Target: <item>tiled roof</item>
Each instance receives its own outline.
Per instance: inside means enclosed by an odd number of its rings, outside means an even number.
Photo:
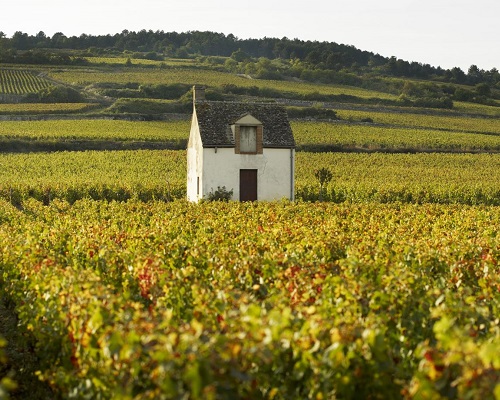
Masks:
[[[247,103],[204,101],[197,101],[195,104],[195,111],[197,116],[202,142],[204,147],[213,147],[215,146],[226,147],[234,146],[234,139],[230,126],[248,113],[263,123],[263,147],[280,148],[295,148],[295,143],[293,135],[288,119],[286,111],[284,107],[276,104],[262,103]]]

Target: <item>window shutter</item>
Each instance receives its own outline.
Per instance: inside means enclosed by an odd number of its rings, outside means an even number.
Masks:
[[[235,139],[235,154],[240,154],[240,126],[238,125],[236,125],[234,129]]]
[[[256,153],[258,154],[262,154],[263,152],[263,127],[264,126],[260,125],[256,127]]]

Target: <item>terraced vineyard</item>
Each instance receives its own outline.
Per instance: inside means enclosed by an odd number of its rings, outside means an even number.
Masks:
[[[56,80],[70,84],[87,85],[94,83],[112,83],[125,84],[129,83],[148,84],[163,84],[180,83],[192,85],[203,83],[208,86],[217,88],[229,84],[245,87],[255,86],[259,88],[275,89],[280,91],[299,94],[304,94],[316,92],[323,94],[356,96],[362,98],[396,99],[396,96],[380,92],[339,85],[322,85],[303,82],[276,81],[251,79],[226,72],[213,71],[196,68],[161,68],[128,68],[96,70],[90,69],[78,69],[50,71],[49,76]]]
[[[8,104],[0,103],[0,115],[4,114],[7,115],[38,115],[55,114],[78,113],[91,110],[99,106],[99,104],[85,103],[36,103]]]
[[[39,151],[71,151],[94,150],[159,149],[185,149],[187,142],[187,132],[189,132],[189,122],[185,120],[164,122],[152,121],[148,122],[101,119],[80,119],[76,118],[71,120],[7,121],[0,123],[0,148],[14,152]]]
[[[292,122],[292,126],[298,147],[306,149],[345,151],[353,150],[390,151],[400,151],[409,152],[426,151],[431,152],[435,151],[446,152],[488,151],[495,152],[500,151],[500,134],[476,133],[468,133],[461,130],[440,130],[427,128],[405,127],[391,125],[383,126],[375,126],[368,124],[349,124],[334,122]],[[498,131],[500,125],[497,119],[489,124],[484,124],[479,121],[475,124],[468,124],[473,127]],[[416,116],[410,116],[409,120],[413,120],[418,124],[425,124],[427,119]],[[439,120],[434,123],[439,126],[445,126]],[[459,120],[453,122],[459,124]]]
[[[186,141],[189,134],[189,120],[162,122],[148,122],[132,121],[75,119],[70,120],[30,121],[7,121],[0,123],[0,137],[7,139],[16,138],[22,138],[40,141],[58,139],[62,141],[87,139],[92,140],[148,141]]]
[[[472,114],[481,116],[494,117],[500,117],[500,103],[497,99],[497,104],[496,106],[477,104],[473,103],[461,102],[454,102],[454,109],[459,112]]]
[[[33,93],[50,86],[51,82],[32,71],[17,69],[10,69],[0,68],[0,94],[21,95],[29,93]]]
[[[428,115],[405,113],[401,113],[376,111],[344,110],[340,110],[336,113],[341,119],[358,121],[363,120],[370,119],[377,124],[392,125],[415,128],[425,128],[445,130],[453,132],[488,133],[500,135],[500,120],[497,118],[475,118],[460,116],[459,115],[453,116]]]

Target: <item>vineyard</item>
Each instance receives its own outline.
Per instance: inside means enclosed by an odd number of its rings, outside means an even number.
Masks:
[[[154,121],[150,122],[107,120],[76,119],[71,120],[31,121],[7,121],[0,123],[0,136],[6,139],[23,138],[34,140],[46,140],[51,139],[70,140],[91,139],[128,141],[126,140],[165,141],[186,141],[190,121],[184,120],[178,121],[158,122]]]
[[[395,113],[375,111],[345,110],[340,110],[336,113],[341,119],[359,121],[370,119],[376,124],[393,125],[404,127],[437,129],[449,131],[476,133],[488,133],[500,135],[500,125],[497,119],[473,118],[469,117],[457,116],[425,115],[405,113]]]
[[[498,152],[500,148],[500,135],[484,134],[478,133],[472,134],[459,131],[449,131],[388,126],[372,126],[364,124],[341,124],[334,122],[296,122],[292,124],[298,148],[325,150],[340,150],[403,151],[438,151],[442,152],[451,151],[457,152],[478,151],[491,151]]]
[[[500,109],[499,107],[500,103],[497,102],[498,106],[494,106],[478,104],[462,102],[454,102],[454,109],[459,112],[472,114],[478,116],[496,117],[500,117]]]
[[[31,198],[47,203],[55,199],[63,199],[72,203],[81,198],[87,198],[124,201],[133,198],[148,201],[155,199],[160,200],[168,200],[185,197],[186,156],[184,151],[130,151],[110,152],[97,151],[93,152],[67,152],[20,154],[6,154],[0,156],[0,166],[3,172],[0,176],[0,196],[21,207],[26,199]]]
[[[50,86],[52,84],[48,80],[35,74],[33,71],[14,69],[8,69],[0,68],[0,94],[4,94],[21,95],[29,93],[33,93]]]
[[[333,172],[333,180],[324,192],[324,200],[338,203],[347,202],[361,203],[367,201],[381,203],[399,202],[408,203],[427,203],[500,205],[500,190],[499,186],[500,156],[495,154],[425,154],[382,154],[316,153],[298,152],[296,156],[296,198],[305,201],[318,201],[318,184],[311,165],[325,166]],[[29,197],[47,203],[54,199],[66,200],[71,203],[84,198],[108,200],[120,200],[139,199],[143,201],[181,199],[185,197],[186,183],[186,151],[158,150],[106,152],[100,151],[11,154],[0,154],[0,197],[20,207]]]
[[[479,121],[463,125],[459,131],[460,118],[456,118],[457,130],[445,130],[442,128],[451,117],[443,118],[443,121],[436,120],[436,129],[390,125],[384,126],[373,126],[369,124],[352,124],[340,122],[302,121],[291,121],[298,150],[323,151],[340,151],[431,152],[500,152],[500,131],[496,120],[486,123]],[[88,120],[83,119],[40,121],[5,121],[0,124],[0,142],[7,144],[21,140],[33,144],[46,142],[48,147],[52,143],[74,143],[73,150],[78,150],[82,140],[104,143],[109,142],[154,142],[160,145],[178,149],[185,149],[190,122],[187,118],[183,120],[153,121]],[[477,129],[478,133],[469,133],[463,129]],[[425,124],[427,119],[421,118],[419,123]]]
[[[396,96],[375,91],[352,87],[344,86],[321,85],[303,82],[297,82],[250,79],[230,73],[196,68],[183,67],[173,68],[129,68],[94,70],[87,68],[83,69],[51,70],[48,74],[51,78],[68,84],[89,85],[95,83],[104,83],[127,84],[131,83],[144,84],[166,84],[179,83],[191,85],[199,84],[200,82],[209,87],[219,88],[225,85],[234,85],[244,87],[253,87],[278,90],[286,93],[307,94],[316,92],[327,95],[347,95],[365,98],[395,99]]]
[[[299,203],[228,204],[224,203],[126,203],[83,201],[71,205],[56,201],[46,208],[38,201],[28,201],[23,212],[3,203],[1,209],[2,287],[19,314],[19,327],[32,335],[34,349],[42,355],[39,376],[64,397],[95,398],[345,398],[459,398],[488,399],[500,396],[500,303],[498,209],[466,206]]]
[[[493,99],[487,104],[454,101],[453,110],[397,107],[398,95],[366,88],[288,80],[264,80],[208,68],[194,59],[149,60],[124,57],[86,57],[87,66],[43,66],[44,74],[14,67],[0,69],[0,95],[22,95],[48,87],[50,79],[81,93],[84,103],[0,104],[0,399],[15,398],[152,399],[454,399],[500,400],[500,112]],[[233,101],[279,101],[291,110],[336,110],[322,119],[317,114],[290,121],[297,144],[295,162],[295,202],[186,202],[186,145],[191,123],[184,109],[186,93],[180,97],[144,98],[139,85],[150,85],[149,92],[177,84],[206,84],[208,93]],[[321,192],[315,170],[324,166],[333,178]],[[29,383],[40,380],[43,388],[37,398]],[[14,335],[5,328],[9,316]],[[24,355],[29,361],[15,361]]]
[[[40,103],[4,104],[0,103],[0,115],[34,115],[57,114],[79,113],[91,110],[97,107],[97,104],[87,103]]]

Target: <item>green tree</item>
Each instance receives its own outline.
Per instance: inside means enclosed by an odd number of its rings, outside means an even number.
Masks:
[[[323,201],[324,191],[331,180],[332,180],[333,176],[332,172],[328,169],[324,167],[314,170],[314,174],[319,183],[320,187],[319,194],[319,201]]]
[[[236,61],[239,62],[243,62],[250,59],[250,56],[245,52],[240,49],[242,48],[240,48],[236,51],[235,51],[231,54],[231,58]]]
[[[478,95],[488,97],[492,96],[491,95],[491,89],[489,85],[485,83],[480,83],[475,86],[475,91]]]
[[[248,75],[252,75],[256,74],[257,70],[255,63],[251,62],[247,62],[249,63],[245,64],[245,73]]]
[[[455,67],[450,71],[451,73],[451,81],[457,83],[464,83],[466,80],[466,75],[459,67]]]
[[[56,48],[65,48],[67,47],[68,39],[62,32],[57,32],[51,37],[52,46]]]
[[[30,102],[34,102],[38,101],[44,103],[78,103],[86,101],[83,97],[80,92],[72,88],[63,86],[53,86],[41,90],[35,95],[27,95],[24,101]]]
[[[0,31],[0,62],[5,57],[9,48],[9,44],[5,34],[4,32]]]
[[[464,89],[459,87],[454,92],[453,97],[455,100],[462,101],[470,101],[474,96],[474,94],[469,90]]]
[[[238,62],[231,58],[229,58],[225,61],[224,65],[225,69],[230,72],[236,72],[238,68]]]
[[[468,70],[467,77],[469,83],[474,84],[480,83],[483,79],[482,75],[484,71],[482,71],[475,65],[471,65]]]

